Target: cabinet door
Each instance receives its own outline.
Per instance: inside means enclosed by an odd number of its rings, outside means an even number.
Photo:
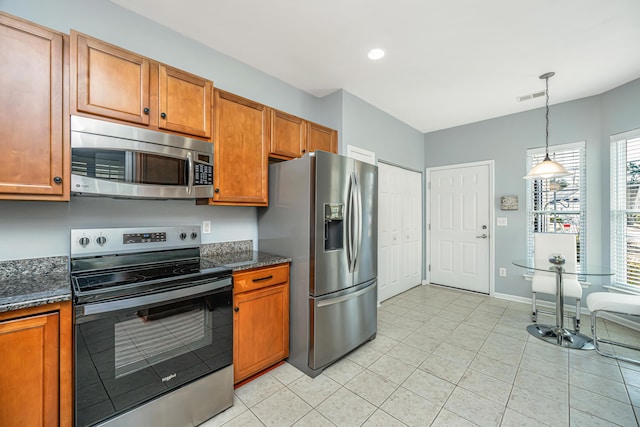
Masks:
[[[134,123],[148,125],[150,110],[149,90],[150,78],[150,61],[143,57],[114,46],[72,31],[71,35],[72,51],[72,59],[76,66],[72,68],[72,72],[76,73],[76,107],[77,111],[93,114]]]
[[[301,118],[276,110],[271,110],[271,144],[270,155],[277,158],[281,158],[290,159],[299,157],[306,152],[306,122]]]
[[[214,144],[214,203],[237,205],[266,206],[268,202],[268,166],[269,124],[268,107],[220,90],[215,90],[215,99],[214,104],[215,116],[214,127],[215,131]]]
[[[234,299],[234,383],[239,382],[286,358],[289,351],[289,292],[288,283],[273,286],[254,291],[237,294]]]
[[[308,129],[308,135],[307,139],[308,143],[308,151],[313,152],[311,151],[320,150],[335,153],[337,154],[338,149],[337,138],[337,131],[308,121],[307,127]]]
[[[2,365],[0,372],[0,425],[4,427],[17,426],[54,426],[59,424],[58,404],[59,400],[59,391],[58,312],[0,322],[0,358]]]
[[[63,75],[63,38],[61,34],[4,14],[0,14],[0,112],[0,146],[2,154],[0,158],[0,199],[27,199],[68,200],[68,179],[68,171],[64,164],[68,161],[63,128]]]
[[[211,135],[212,97],[212,82],[207,80],[164,65],[159,65],[159,128],[210,139]]]

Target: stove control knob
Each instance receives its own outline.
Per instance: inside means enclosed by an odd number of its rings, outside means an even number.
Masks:
[[[78,242],[82,247],[86,247],[90,242],[90,239],[87,237],[81,237]]]
[[[192,232],[190,235],[191,239],[194,240],[198,237],[198,236],[197,232]]]
[[[181,232],[179,235],[180,240],[185,240],[187,236],[188,235],[184,232]]]
[[[105,236],[100,236],[96,238],[96,243],[102,246],[106,243],[107,239]]]

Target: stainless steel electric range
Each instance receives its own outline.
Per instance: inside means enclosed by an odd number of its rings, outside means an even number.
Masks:
[[[74,301],[75,389],[75,426],[195,426],[232,405],[233,394],[232,337],[232,273],[230,269],[207,264],[203,269],[200,257],[200,228],[196,226],[181,227],[71,229],[71,278]]]

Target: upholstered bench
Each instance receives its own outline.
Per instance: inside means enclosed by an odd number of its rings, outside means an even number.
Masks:
[[[640,351],[640,347],[632,345],[598,337],[596,329],[598,313],[607,313],[636,316],[640,316],[640,295],[634,295],[603,292],[596,292],[587,295],[587,306],[591,313],[591,328],[595,350],[600,354],[609,357],[633,363],[640,364],[640,360],[617,355],[605,352],[599,348],[601,343],[613,345],[635,350]]]

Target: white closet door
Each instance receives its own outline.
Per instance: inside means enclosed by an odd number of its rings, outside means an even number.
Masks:
[[[379,212],[378,223],[379,233],[378,238],[379,244],[378,267],[378,300],[382,301],[400,293],[401,276],[400,271],[400,249],[401,241],[400,216],[401,208],[400,204],[399,179],[392,167],[383,163],[378,164],[378,196]]]
[[[402,270],[402,285],[403,291],[408,289],[421,283],[422,269],[422,174],[406,170],[402,170],[402,185],[404,189],[402,197],[403,202],[402,223],[402,237],[403,259],[406,263]]]
[[[422,176],[420,172],[415,172],[385,164],[379,162],[379,256],[378,260],[379,280],[379,301],[383,301],[421,283],[422,272]]]

